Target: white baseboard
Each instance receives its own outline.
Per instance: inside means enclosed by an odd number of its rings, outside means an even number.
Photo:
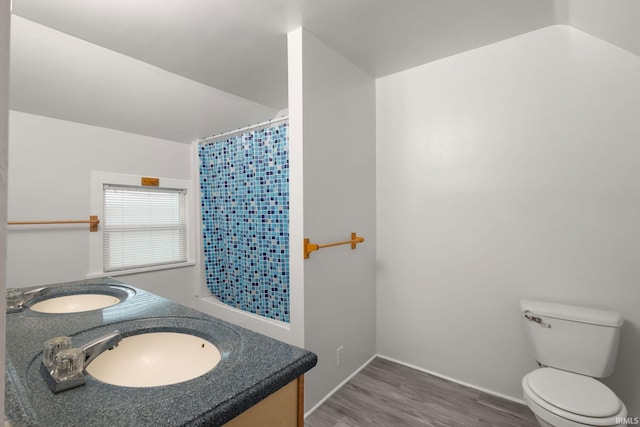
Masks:
[[[369,364],[372,360],[379,355],[375,354],[344,380],[339,384],[332,390],[322,399],[308,411],[305,413],[304,417],[306,418],[325,402],[342,387],[350,380]]]
[[[524,405],[527,405],[523,400],[475,385],[458,380],[423,368],[418,366],[414,365],[386,356],[379,354],[375,354],[361,366],[344,380],[308,411],[305,414],[305,419],[316,410],[339,390],[343,386],[369,364],[374,359],[377,357],[414,369],[473,389],[498,397]]]

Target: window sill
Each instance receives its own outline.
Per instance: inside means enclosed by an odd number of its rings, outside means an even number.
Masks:
[[[87,279],[103,277],[113,277],[125,275],[130,275],[149,272],[172,269],[188,267],[194,266],[196,265],[195,261],[187,261],[187,262],[175,264],[157,266],[115,271],[90,274],[85,275]]]

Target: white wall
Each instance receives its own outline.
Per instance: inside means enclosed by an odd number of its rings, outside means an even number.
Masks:
[[[191,179],[191,145],[24,113],[12,111],[10,115],[8,217],[12,221],[29,220],[85,219],[94,213],[90,211],[90,178],[92,170],[180,179]],[[8,235],[8,255],[7,282],[10,287],[21,287],[84,279],[89,267],[89,233],[87,225],[64,226],[11,226]],[[147,273],[121,277],[127,282],[183,303],[189,302],[188,297],[193,295],[194,266],[157,273]]]
[[[0,293],[4,293],[6,288],[6,252],[7,188],[7,159],[8,137],[8,115],[9,93],[9,68],[10,26],[10,0],[0,0]],[[5,319],[3,315],[0,319],[0,362],[4,367],[5,341]],[[4,419],[4,381],[0,386],[0,419]],[[5,312],[5,301],[0,301],[0,312]]]
[[[631,414],[640,415],[640,311],[637,306],[640,299],[640,120],[640,58],[570,27],[556,25],[377,80],[377,213],[378,241],[377,336],[379,353],[520,400],[522,376],[535,367],[517,304],[522,297],[618,310],[626,318],[616,373],[606,381],[627,404]]]
[[[352,231],[367,239],[354,250],[347,246],[322,249],[304,261],[304,343],[306,348],[318,354],[318,366],[306,374],[306,410],[310,409],[375,354],[375,155],[375,80],[328,47],[306,30],[300,29],[289,35],[291,61],[294,56],[302,63],[289,68],[294,83],[290,87],[290,100],[299,97],[289,107],[292,131],[302,130],[304,205],[304,235],[316,244],[348,240]],[[342,366],[336,367],[336,349],[344,346],[344,360]],[[291,56],[292,45],[300,51]],[[292,247],[302,247],[298,242],[292,242]]]
[[[640,26],[638,26],[638,18],[640,14],[640,3],[636,0],[564,0],[569,2],[569,19],[565,22],[570,25],[604,40],[606,40],[640,56]]]

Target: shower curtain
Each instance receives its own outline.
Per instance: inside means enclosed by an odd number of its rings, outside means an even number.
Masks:
[[[240,134],[215,138],[199,144],[200,177],[204,264],[207,287],[221,302],[254,314],[289,323],[289,195],[288,122],[257,127]]]

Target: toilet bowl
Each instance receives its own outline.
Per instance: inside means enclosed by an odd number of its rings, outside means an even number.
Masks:
[[[621,425],[627,415],[627,410],[624,404],[610,389],[600,382],[590,377],[557,369],[545,367],[536,370],[526,375],[522,381],[524,400],[536,417],[542,427],[614,426]]]

